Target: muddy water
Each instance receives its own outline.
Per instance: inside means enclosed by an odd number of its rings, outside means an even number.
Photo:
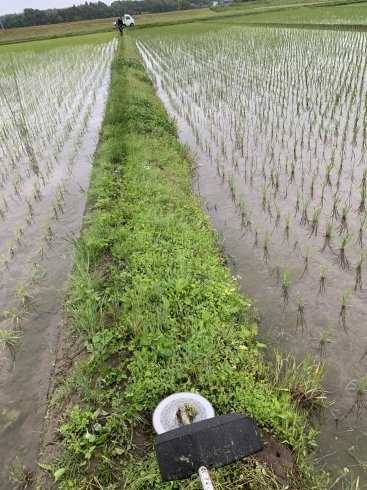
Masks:
[[[148,69],[157,85],[158,93],[170,114],[177,119],[181,141],[190,145],[198,163],[198,179],[195,186],[203,201],[205,210],[209,216],[214,227],[223,233],[227,254],[233,259],[232,272],[236,275],[243,292],[255,299],[259,311],[261,331],[270,344],[280,345],[288,351],[296,351],[300,360],[310,349],[314,354],[316,362],[326,357],[328,370],[324,385],[328,393],[329,402],[319,421],[323,433],[317,438],[318,446],[316,456],[335,476],[347,467],[360,478],[360,482],[367,483],[367,478],[357,460],[365,462],[367,451],[367,412],[365,407],[357,419],[356,408],[342,421],[354,404],[356,394],[349,382],[360,378],[367,373],[367,359],[363,358],[366,344],[366,330],[365,326],[366,302],[365,285],[350,296],[346,316],[346,330],[341,326],[339,318],[342,291],[349,286],[354,286],[355,274],[354,267],[349,270],[331,266],[337,256],[336,245],[341,238],[334,234],[334,249],[319,253],[324,243],[323,230],[326,221],[321,222],[317,236],[313,236],[308,266],[305,272],[306,245],[309,241],[309,227],[300,227],[301,212],[295,213],[295,195],[283,188],[281,199],[282,219],[288,211],[291,215],[298,242],[296,247],[293,233],[289,233],[289,240],[284,233],[284,222],[276,223],[276,214],[273,204],[270,215],[266,206],[262,210],[262,195],[260,190],[265,181],[259,169],[250,179],[250,170],[239,157],[238,169],[231,164],[231,143],[226,140],[227,150],[221,153],[221,145],[214,141],[206,127],[202,125],[196,127],[188,117],[182,117],[182,112],[176,110],[185,97],[190,98],[188,105],[195,105],[188,92],[185,96],[170,94],[163,88],[160,67],[164,63],[157,52],[152,54],[149,46],[137,43]],[[239,213],[238,200],[233,199],[228,177],[232,173],[237,192],[245,196],[246,204],[251,211],[252,227],[247,229]],[[285,309],[281,296],[281,277],[277,278],[277,261],[281,275],[287,265],[291,267],[291,293],[290,304]],[[297,305],[296,296],[298,291],[307,298],[305,313],[306,326],[297,328]],[[348,219],[358,230],[358,220],[355,211],[359,203],[357,188],[348,197],[351,209]],[[328,278],[325,295],[318,294],[320,267],[329,263],[331,272]],[[357,245],[356,235],[346,253],[351,264],[355,265],[361,247]],[[350,188],[350,170],[347,159],[346,171],[339,185],[340,192],[348,195]],[[270,232],[269,247],[270,260],[266,263],[262,246],[265,228]],[[304,165],[303,186],[306,194],[311,184],[312,172],[308,172],[309,161]],[[328,328],[326,353],[320,354],[320,335]],[[354,165],[355,182],[361,182],[363,165]],[[332,211],[331,200],[324,200],[324,215],[330,215]],[[315,187],[313,200],[320,202],[322,198],[320,188]],[[363,154],[355,147],[353,157],[357,161],[363,160]],[[259,239],[256,247],[255,222],[259,229]],[[330,149],[326,149],[325,163],[330,161]],[[269,170],[267,172],[267,187],[271,189]],[[202,145],[203,141],[210,141],[210,150]],[[302,183],[298,174],[297,186],[301,189]],[[169,77],[165,69],[165,89]],[[250,151],[246,158],[256,158]],[[286,164],[282,158],[280,168]],[[367,280],[364,269],[362,279]],[[332,183],[335,193],[335,178]]]
[[[34,175],[23,172],[20,196],[16,196],[8,184],[4,191],[8,205],[6,217],[0,225],[0,249],[9,260],[6,264],[2,262],[0,293],[1,328],[22,330],[14,357],[5,347],[1,353],[0,386],[0,486],[2,490],[12,489],[16,486],[9,481],[9,467],[15,462],[16,456],[31,471],[35,470],[39,439],[45,413],[45,403],[53,361],[62,309],[62,300],[67,277],[72,265],[71,255],[72,247],[70,240],[77,238],[83,215],[90,175],[92,156],[97,144],[98,135],[103,116],[107,91],[109,86],[109,70],[107,66],[98,74],[99,80],[93,91],[88,91],[84,96],[83,107],[88,109],[87,125],[84,118],[82,133],[76,146],[77,133],[81,126],[81,118],[75,125],[44,182],[40,179],[41,198],[31,199],[34,216],[28,226],[24,221],[25,196],[30,196]],[[20,312],[19,324],[11,319],[7,313],[13,309]],[[23,300],[17,292],[24,285],[29,299]],[[44,231],[46,222],[50,222],[51,230],[46,241]],[[15,240],[14,230],[19,227],[23,230],[19,240]],[[14,257],[7,252],[10,240],[14,249]],[[44,163],[44,159],[38,155],[40,166]],[[56,195],[58,195],[58,204],[55,209]],[[69,157],[74,151],[72,163]],[[113,45],[109,54],[113,56]],[[85,117],[84,109],[80,117]]]

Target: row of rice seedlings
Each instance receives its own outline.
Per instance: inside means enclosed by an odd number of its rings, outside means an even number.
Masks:
[[[13,189],[2,196],[6,201],[10,198],[21,197],[21,185],[33,174],[44,184],[51,178],[55,163],[59,160],[60,153],[67,142],[76,124],[84,119],[83,112],[85,105],[85,101],[89,102],[88,107],[92,106],[95,101],[96,92],[103,82],[113,51],[105,58],[98,56],[107,49],[103,47],[83,49],[75,59],[78,75],[80,67],[78,61],[80,56],[86,55],[91,67],[81,76],[75,76],[74,67],[65,61],[65,57],[70,55],[63,50],[56,51],[71,80],[61,77],[63,81],[67,81],[68,90],[67,95],[72,94],[71,109],[67,107],[61,117],[55,106],[56,100],[52,102],[51,106],[53,117],[48,117],[43,126],[39,128],[39,132],[31,137],[29,128],[33,127],[35,115],[34,102],[22,85],[32,86],[31,80],[39,77],[39,72],[46,60],[42,59],[42,63],[31,60],[37,64],[31,67],[33,71],[26,80],[21,77],[22,69],[19,74],[14,67],[14,63],[11,63],[11,72],[7,79],[7,70],[2,73],[3,95],[6,87],[10,92],[10,96],[6,93],[9,108],[4,106],[1,116],[0,134],[5,138],[0,143],[3,153],[3,162],[0,173],[1,187],[5,188],[7,180],[11,180]],[[16,165],[8,165],[8,157],[14,163],[14,150],[7,152],[2,145],[9,145],[9,134],[15,134],[18,130],[20,144],[24,145],[29,149],[40,137],[48,139],[43,152],[32,150],[32,158],[28,158],[31,150],[26,152],[23,158],[19,157]],[[54,93],[51,82],[42,92],[45,99],[37,100],[38,105],[36,116],[41,112],[37,122],[44,117],[44,106],[47,106],[46,111],[50,109],[50,98],[46,96]],[[21,114],[21,120],[14,116],[9,122],[5,108],[11,110],[15,114]],[[61,121],[64,126],[59,130],[52,125],[56,115],[57,121]],[[11,83],[16,81],[16,93],[11,98]],[[38,164],[33,163],[33,171],[30,171],[28,164],[31,159],[36,159]],[[73,88],[77,88],[83,82],[82,89],[79,94],[74,93]],[[57,81],[60,92],[60,79],[56,77],[55,82]],[[2,219],[7,211],[2,207]],[[16,147],[15,142],[11,141],[11,147]],[[51,127],[51,133],[45,136],[45,131],[50,131]],[[23,60],[18,60],[17,65]]]
[[[68,181],[72,178],[72,173],[78,151],[83,141],[84,136],[87,129],[93,106],[95,104],[97,91],[101,85],[105,77],[105,73],[103,70],[90,97],[90,102],[85,109],[80,121],[79,127],[75,131],[73,146],[69,152],[66,161],[66,173],[57,185],[55,194],[51,199],[51,205],[55,219],[59,219],[59,214],[63,212],[64,201],[63,196],[68,185]],[[25,196],[24,200],[26,204],[26,209],[24,213],[24,218],[28,227],[31,227],[35,222],[36,215],[34,207],[29,196]],[[16,247],[19,248],[23,243],[22,237],[25,234],[22,227],[18,222],[16,230],[13,231]],[[42,197],[40,190],[39,180],[33,181],[34,201],[40,201]],[[15,258],[15,247],[12,245],[8,247],[6,266],[8,267],[10,262]],[[50,245],[49,235],[47,237],[48,245]],[[5,212],[3,218],[5,221]]]
[[[56,97],[55,90],[60,91],[58,76],[43,85],[44,91],[38,91],[35,99],[29,91],[36,74],[40,69],[46,77],[50,59],[37,60],[26,55],[22,62],[36,63],[25,68],[17,59],[17,66],[23,66],[18,71],[10,57],[11,73],[7,73],[6,66],[0,77],[9,102],[0,114],[0,151],[2,159],[0,169],[0,186],[4,192],[1,198],[0,216],[4,232],[0,242],[0,258],[2,266],[0,272],[4,272],[3,285],[9,288],[11,277],[7,271],[12,261],[25,259],[22,247],[36,241],[33,256],[28,258],[32,265],[27,279],[24,278],[28,266],[24,268],[23,279],[12,288],[14,304],[2,313],[3,319],[0,324],[0,350],[6,354],[2,359],[2,368],[14,367],[16,355],[20,349],[20,341],[25,319],[37,313],[36,295],[32,291],[43,287],[46,274],[42,261],[48,258],[48,250],[57,236],[57,227],[52,223],[64,210],[65,200],[79,149],[83,143],[99,90],[105,81],[108,67],[114,53],[115,43],[84,49],[74,60],[78,69],[73,72],[74,65],[65,61],[71,55],[68,51],[53,53],[66,69],[58,72],[72,94],[71,98]],[[34,125],[34,118],[53,95],[59,107],[50,104],[56,115],[43,118]],[[24,207],[24,222],[18,221],[11,231],[11,217],[14,206],[19,200]],[[47,203],[40,203],[46,196],[54,214],[42,221]],[[10,91],[9,79],[17,82],[17,93]],[[84,56],[82,72],[78,63],[79,56]],[[46,185],[54,181],[52,194]],[[15,115],[9,120],[7,111],[13,111]],[[27,186],[28,194],[22,193],[22,186]],[[16,115],[22,107],[21,119]],[[35,229],[28,237],[27,230]],[[23,77],[28,67],[28,78]],[[39,137],[42,144],[34,143]],[[61,167],[62,171],[56,169],[56,164]],[[37,170],[35,162],[31,158],[37,159]],[[47,63],[45,71],[42,63]],[[65,157],[66,145],[69,149]],[[19,157],[19,161],[15,162],[15,156]],[[26,153],[20,150],[25,147]],[[36,236],[40,231],[42,236]]]

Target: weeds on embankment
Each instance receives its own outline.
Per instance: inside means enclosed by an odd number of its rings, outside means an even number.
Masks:
[[[142,65],[137,61],[129,67],[126,58],[137,56],[128,38],[121,42],[112,71],[111,88],[96,155],[82,237],[76,244],[75,266],[70,280],[69,291],[65,306],[71,334],[81,337],[88,353],[86,360],[76,362],[72,372],[56,386],[50,401],[52,407],[63,412],[58,432],[61,437],[53,461],[39,461],[40,466],[56,478],[60,489],[101,488],[136,490],[140,489],[199,488],[195,480],[171,484],[162,483],[153,449],[152,411],[163,398],[175,392],[188,391],[199,392],[212,402],[217,414],[237,411],[253,415],[259,424],[293,446],[298,468],[288,479],[295,488],[327,488],[328,477],[323,473],[317,474],[306,465],[307,447],[314,444],[315,429],[307,432],[306,401],[322,405],[321,370],[308,359],[304,369],[295,363],[279,388],[261,354],[264,345],[257,340],[257,325],[251,321],[247,312],[251,303],[240,294],[217,249],[217,237],[191,188],[194,165],[186,148],[177,142],[175,125],[167,116],[151,85],[141,80]],[[249,460],[213,472],[213,479],[218,488],[238,489],[253,485],[264,490],[280,487],[274,474],[260,463]],[[121,104],[127,99],[130,103],[121,110]]]

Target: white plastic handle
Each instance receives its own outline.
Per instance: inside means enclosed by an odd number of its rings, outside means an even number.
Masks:
[[[200,467],[198,471],[201,481],[202,485],[204,490],[215,490],[212,482],[210,476],[208,469],[206,467],[202,466],[203,467]]]

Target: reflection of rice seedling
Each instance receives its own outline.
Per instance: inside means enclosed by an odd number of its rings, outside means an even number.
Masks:
[[[307,303],[306,298],[298,291],[296,295],[297,305],[297,312],[296,329],[297,331],[299,324],[302,328],[302,334],[304,330],[308,328],[307,327],[305,319],[305,307]]]
[[[295,208],[295,212],[294,216],[298,215],[297,214],[300,210],[300,205],[299,207],[301,193],[300,192],[297,188],[296,193],[296,199]]]
[[[255,223],[254,243],[252,249],[252,250],[258,248],[258,225],[259,224]]]
[[[284,271],[283,273],[282,280],[282,292],[281,297],[283,301],[284,308],[289,305],[290,282],[290,276],[291,270],[289,266],[287,266]]]
[[[280,220],[281,216],[280,212],[280,208],[275,202],[276,214],[276,218],[273,231],[278,227]]]
[[[264,238],[263,247],[263,258],[261,262],[261,263],[265,260],[266,265],[269,259],[270,261],[271,259],[268,248],[269,238],[270,238],[268,230],[266,230]]]
[[[309,224],[308,214],[308,210],[311,200],[308,198],[302,201],[302,214],[300,222],[301,227]]]
[[[351,293],[351,288],[348,288],[343,291],[342,296],[342,304],[341,309],[339,315],[339,322],[343,327],[346,332],[346,309],[348,300]]]
[[[363,355],[362,356],[359,361],[360,362],[366,357],[367,353],[367,341],[366,343]],[[366,341],[367,339],[367,337],[363,338],[362,340]]]
[[[287,242],[289,242],[290,222],[290,212],[289,212],[285,215],[284,220],[284,227],[285,225],[283,236],[283,243],[286,238]]]
[[[340,244],[338,256],[335,258],[334,263],[338,264],[342,269],[349,269],[350,264],[349,263],[348,259],[346,258],[345,251],[346,246],[348,245],[355,233],[349,232],[342,239]]]
[[[275,198],[279,191],[280,181],[279,172],[276,172],[275,175],[275,179],[274,188],[275,188],[274,192],[274,196]]]
[[[310,245],[308,244],[306,244],[305,249],[305,254],[303,257],[305,261],[304,264],[304,269],[302,275],[301,274],[300,281],[306,272],[307,273],[308,273],[309,257],[310,249]]]
[[[360,226],[358,232],[357,244],[359,244],[362,249],[364,245],[363,242],[363,234],[364,228],[367,218],[367,212],[363,217],[360,222]]]
[[[261,189],[262,193],[262,203],[261,207],[263,213],[264,212],[266,211],[267,193],[267,188],[265,184],[264,184]]]
[[[311,225],[308,231],[309,231],[309,235],[311,238],[314,234],[315,238],[317,236],[319,221],[321,212],[321,208],[315,208],[313,214],[311,222]]]
[[[0,351],[5,351],[6,348],[14,362],[16,357],[17,352],[19,352],[20,348],[18,344],[19,339],[21,335],[21,332],[16,330],[12,330],[0,329]]]
[[[351,205],[346,205],[348,204],[344,203],[341,214],[340,220],[340,224],[337,228],[338,231],[340,236],[343,232],[348,230],[347,223],[347,216],[351,207]]]
[[[272,197],[270,195],[267,200],[267,211],[271,222],[272,215],[271,206],[271,205],[273,201]]]
[[[355,281],[355,285],[354,289],[356,290],[359,285],[360,290],[362,290],[362,279],[361,268],[364,261],[367,257],[367,253],[366,252],[362,252],[359,256],[357,261],[356,268]]]

